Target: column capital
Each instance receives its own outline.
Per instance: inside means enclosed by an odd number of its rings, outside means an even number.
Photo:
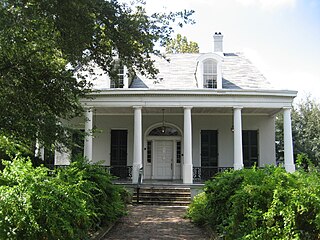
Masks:
[[[142,109],[142,106],[132,106],[133,109]]]
[[[194,107],[192,106],[183,106],[184,109],[192,109]]]
[[[243,106],[233,106],[233,109],[241,109],[239,110],[243,109]]]
[[[291,107],[287,106],[289,107],[284,107],[281,109],[286,110],[292,110],[292,107],[290,106]]]

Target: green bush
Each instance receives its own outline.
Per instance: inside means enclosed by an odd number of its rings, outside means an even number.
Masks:
[[[91,165],[80,159],[66,168],[51,172],[46,167],[40,167],[34,168],[29,160],[18,157],[11,162],[4,162],[5,168],[0,174],[0,239],[83,239],[87,238],[89,231],[96,228],[98,225],[111,222],[124,213],[124,204],[120,196],[120,189],[112,185],[111,181],[112,177],[97,165]]]
[[[205,189],[206,206],[204,206],[204,197],[199,198],[195,198],[188,211],[188,216],[196,223],[208,226],[226,239],[320,239],[320,174],[316,171],[305,172],[303,171],[298,171],[293,174],[288,173],[282,168],[270,166],[264,169],[245,169],[237,171],[230,171],[219,174],[212,180],[206,182]]]

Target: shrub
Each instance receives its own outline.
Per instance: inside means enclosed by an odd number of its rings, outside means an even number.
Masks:
[[[124,204],[121,200],[119,191],[120,190],[111,184],[111,176],[98,166],[89,164],[82,160],[72,163],[70,167],[52,172],[52,174],[48,175],[49,171],[46,167],[40,167],[34,168],[31,162],[21,157],[17,157],[11,162],[4,162],[5,168],[0,174],[0,239],[83,239],[87,238],[89,230],[96,228],[100,224],[111,222],[124,213]]]
[[[247,169],[225,172],[220,174],[212,180],[206,182],[205,189],[205,193],[207,200],[205,207],[199,203],[199,199],[195,198],[188,211],[189,217],[194,221],[202,225],[207,225],[220,234],[224,235],[224,239],[320,239],[320,176],[318,172],[314,171],[306,172],[302,171],[298,171],[293,174],[288,173],[282,168],[270,166],[264,169]],[[200,219],[201,212],[204,212]]]

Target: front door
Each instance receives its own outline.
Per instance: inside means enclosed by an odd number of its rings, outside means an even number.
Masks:
[[[154,177],[156,179],[172,179],[173,149],[173,141],[169,140],[160,140],[155,142],[155,151],[154,172],[155,172]]]

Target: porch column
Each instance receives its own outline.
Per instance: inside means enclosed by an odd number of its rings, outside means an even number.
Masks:
[[[142,166],[142,107],[140,106],[135,106],[134,109],[134,140],[133,159],[132,179],[132,183],[138,183],[139,174],[139,170]]]
[[[93,137],[92,133],[93,125],[93,113],[92,109],[86,109],[85,114],[85,132],[84,149],[84,157],[85,157],[90,161],[92,161],[93,151],[92,152],[93,144]]]
[[[192,184],[193,182],[193,175],[192,154],[192,126],[191,111],[192,107],[191,106],[188,106],[184,107],[184,153],[183,174],[183,183],[188,184]]]
[[[242,130],[241,111],[242,107],[234,107],[234,169],[237,170],[242,169],[244,166],[243,161],[242,142]]]
[[[41,159],[42,160],[44,160],[44,147],[40,146],[39,140],[37,138],[36,140],[35,153],[35,157],[37,157]]]
[[[293,153],[292,133],[291,118],[291,108],[285,108],[283,113],[284,135],[284,162],[285,168],[287,172],[293,172],[295,171],[295,167]]]

